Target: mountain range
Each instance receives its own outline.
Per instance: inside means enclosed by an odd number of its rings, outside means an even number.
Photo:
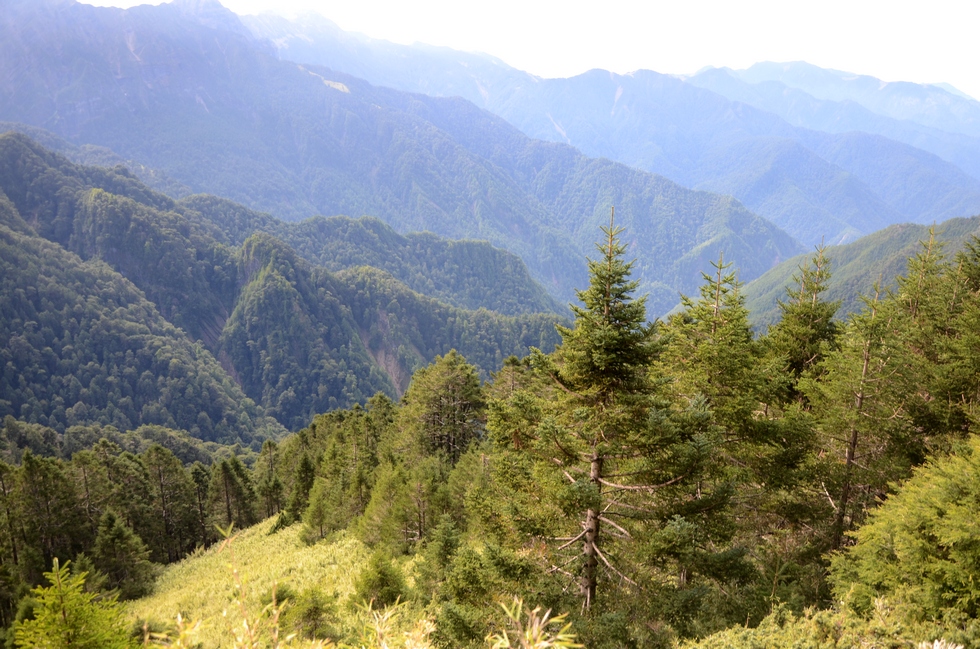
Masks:
[[[776,301],[809,243],[857,242],[831,251],[838,273],[832,293],[851,309],[874,268],[893,278],[922,228],[896,224],[980,213],[980,182],[973,174],[972,100],[936,87],[886,86],[875,96],[867,80],[820,72],[802,65],[707,70],[686,79],[645,71],[623,76],[597,70],[569,79],[538,79],[485,55],[386,43],[343,32],[327,20],[237,16],[212,0],[183,0],[125,10],[93,7],[68,0],[15,1],[0,9],[0,130],[20,132],[0,136],[0,183],[11,296],[4,318],[10,367],[0,411],[59,429],[85,420],[126,429],[145,423],[183,428],[202,438],[251,444],[281,429],[302,427],[314,413],[362,402],[377,391],[400,396],[415,369],[456,347],[487,376],[510,355],[556,344],[555,324],[586,279],[586,259],[614,207],[652,316],[669,312],[681,293],[694,294],[712,260],[734,261],[748,289],[758,322],[772,321]],[[75,341],[81,322],[142,332],[107,356],[106,342]],[[24,268],[73,288],[59,298],[32,293]],[[975,230],[969,218],[943,226],[956,246]],[[164,366],[184,369],[151,389],[145,375],[165,375]],[[919,101],[920,109],[898,110],[902,91]],[[93,363],[88,385],[74,386],[71,378]],[[186,413],[173,404],[177,387],[189,402]],[[946,95],[944,109],[926,110]]]
[[[683,185],[728,194],[807,244],[846,242],[889,225],[908,221],[924,223],[980,212],[980,142],[974,137],[980,103],[935,86],[894,84],[799,64],[760,64],[745,71],[709,70],[685,79],[643,70],[622,76],[597,69],[569,79],[541,79],[512,68],[492,57],[430,47],[397,45],[344,32],[328,20],[312,15],[291,21],[269,15],[242,18],[253,33],[273,43],[282,58],[328,66],[404,90],[446,96],[459,95],[509,121],[529,136],[573,145],[587,155],[600,156],[663,175]]]
[[[747,280],[803,249],[790,236],[728,196],[689,190],[667,179],[602,158],[590,158],[568,145],[531,139],[499,117],[458,98],[436,98],[379,87],[341,72],[279,59],[270,41],[254,37],[236,16],[214,2],[191,0],[124,10],[47,0],[4,5],[0,36],[0,119],[43,128],[79,147],[98,145],[195,191],[219,195],[290,221],[320,214],[375,215],[400,232],[427,230],[444,237],[485,239],[520,256],[534,276],[558,301],[569,302],[585,281],[585,260],[613,204],[638,259],[637,269],[654,313],[663,313],[677,303],[678,293],[695,291],[702,270],[722,253],[737,262]]]

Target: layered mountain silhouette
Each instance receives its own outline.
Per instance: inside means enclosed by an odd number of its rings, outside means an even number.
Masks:
[[[47,129],[76,147],[100,146],[191,191],[220,195],[278,217],[295,220],[318,214],[374,215],[400,232],[427,230],[444,237],[485,239],[520,256],[538,281],[562,303],[574,299],[574,289],[585,285],[585,259],[615,204],[618,223],[626,227],[653,313],[663,313],[677,302],[678,291],[693,292],[705,267],[723,251],[749,280],[802,249],[791,237],[728,196],[686,189],[665,178],[601,158],[590,158],[568,145],[531,139],[502,119],[458,98],[440,99],[382,88],[330,69],[280,60],[271,42],[253,36],[240,20],[215,2],[189,0],[123,10],[44,0],[3,5],[0,41],[0,119]]]
[[[687,80],[643,70],[624,76],[596,70],[568,79],[541,79],[511,68],[491,57],[420,46],[401,46],[347,33],[326,20],[312,15],[291,21],[266,15],[244,18],[253,33],[274,43],[282,58],[326,65],[362,76],[370,81],[412,91],[449,96],[458,94],[502,117],[532,137],[571,144],[591,156],[602,156],[665,176],[684,185],[732,195],[806,244],[845,242],[892,224],[908,221],[923,223],[980,212],[980,147],[973,137],[980,104],[935,86],[895,84],[800,64],[761,64],[744,71],[707,71]]]

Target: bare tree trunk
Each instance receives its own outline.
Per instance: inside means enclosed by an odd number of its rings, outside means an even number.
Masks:
[[[844,480],[835,520],[832,549],[839,549],[843,541],[843,537],[847,506],[850,498],[852,474],[856,451],[859,440],[859,433],[856,423],[851,426],[850,435],[845,455],[845,465]],[[870,361],[872,340],[870,332],[864,346],[862,372],[858,390],[855,396],[855,417],[860,417],[864,406],[865,396],[865,388]],[[876,315],[878,295],[876,290],[875,300],[872,307],[871,319],[872,323]]]
[[[598,548],[600,533],[600,513],[598,509],[591,508],[587,510],[584,524],[585,530],[583,552],[585,559],[582,577],[582,591],[585,598],[584,608],[590,609],[596,598],[598,567]],[[593,450],[590,466],[590,482],[595,485],[597,489],[601,489],[602,458]]]

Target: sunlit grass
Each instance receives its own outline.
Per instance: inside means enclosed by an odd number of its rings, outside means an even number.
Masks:
[[[350,535],[342,533],[330,542],[307,546],[298,538],[302,527],[296,524],[273,535],[267,535],[276,519],[269,519],[236,535],[230,547],[219,552],[220,544],[167,568],[159,578],[153,595],[127,604],[126,612],[133,620],[147,620],[168,625],[173,623],[179,613],[186,619],[201,623],[195,639],[207,649],[224,645],[227,639],[228,624],[221,614],[227,609],[231,613],[234,585],[232,563],[237,570],[245,589],[245,602],[250,610],[260,610],[267,601],[274,584],[287,587],[296,593],[315,585],[325,593],[336,593],[340,601],[345,601],[352,592],[362,564],[369,556],[368,548]]]

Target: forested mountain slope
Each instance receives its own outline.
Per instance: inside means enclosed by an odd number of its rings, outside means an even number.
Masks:
[[[830,261],[831,276],[826,295],[830,301],[840,301],[839,317],[859,311],[862,307],[861,296],[870,297],[877,281],[883,289],[893,286],[896,277],[906,272],[907,261],[930,239],[930,226],[911,224],[895,225],[846,245],[828,247],[825,252]],[[796,288],[792,276],[798,273],[798,266],[806,260],[806,255],[800,255],[784,262],[745,286],[746,302],[755,325],[764,326],[776,322],[780,316],[777,301],[786,299],[786,288]],[[944,242],[946,255],[953,255],[975,236],[980,236],[980,215],[969,218],[953,219],[934,225],[936,240]]]
[[[4,5],[0,51],[0,118],[44,127],[76,144],[93,143],[158,170],[194,191],[221,195],[282,217],[297,219],[315,214],[375,215],[399,231],[427,230],[443,236],[485,239],[520,256],[538,281],[557,299],[568,302],[585,280],[584,256],[591,253],[591,233],[616,200],[621,221],[635,234],[644,281],[654,295],[651,307],[659,314],[674,304],[678,291],[693,291],[703,268],[722,251],[741,264],[746,278],[801,250],[789,236],[728,198],[690,192],[664,179],[605,160],[589,159],[569,147],[531,141],[500,119],[453,100],[438,100],[381,89],[337,72],[278,60],[270,44],[252,37],[237,18],[214,3],[185,1],[123,10],[42,1]],[[671,246],[652,250],[642,239],[672,230]],[[464,129],[450,132],[436,119],[450,113]],[[507,141],[491,160],[475,146]],[[60,53],[71,47],[71,66]]]
[[[0,264],[2,271],[0,338],[4,341],[0,353],[5,368],[0,383],[0,413],[61,430],[70,425],[97,423],[128,431],[142,424],[155,424],[187,430],[201,439],[241,440],[247,445],[263,428],[277,433],[278,425],[268,429],[261,411],[236,385],[209,352],[167,321],[134,285],[99,260],[87,261],[42,238],[10,229],[6,216],[0,230]]]
[[[565,307],[552,298],[531,276],[519,257],[481,241],[445,239],[430,233],[399,234],[381,220],[373,217],[352,218],[343,216],[315,217],[297,222],[282,221],[268,214],[256,212],[232,201],[210,195],[193,195],[179,201],[177,207],[195,211],[217,227],[223,243],[239,245],[254,232],[266,232],[286,242],[303,259],[332,271],[368,265],[386,271],[415,291],[463,308],[475,309],[484,308],[504,314],[563,312]]]
[[[980,175],[965,173],[955,165],[961,162],[971,171],[979,170],[980,148],[968,141],[958,141],[949,133],[933,135],[934,144],[917,150],[918,138],[903,137],[896,141],[871,133],[820,132],[801,128],[741,97],[729,98],[677,78],[644,70],[621,76],[597,69],[569,79],[540,79],[514,69],[491,57],[422,46],[400,46],[344,32],[328,21],[310,15],[292,22],[269,16],[244,18],[254,34],[271,39],[284,59],[327,65],[395,88],[444,96],[459,95],[507,119],[531,137],[571,144],[591,156],[602,156],[663,175],[684,185],[731,195],[807,244],[847,241],[894,223],[911,221],[923,223],[976,213],[980,208]]]
[[[554,345],[556,315],[507,316],[484,310],[465,310],[419,295],[382,271],[359,267],[337,275],[303,260],[287,244],[262,231],[227,245],[217,224],[145,186],[122,170],[77,166],[18,134],[0,135],[0,209],[9,238],[2,261],[10,267],[4,296],[13,306],[3,311],[7,362],[4,412],[60,430],[74,423],[100,422],[126,429],[149,423],[185,428],[206,439],[249,441],[260,418],[269,415],[288,428],[301,427],[315,413],[364,401],[378,391],[400,395],[415,368],[456,347],[478,362],[484,374],[495,369],[507,356]],[[70,296],[55,298],[39,294],[35,278],[59,277],[41,284],[47,292],[60,283],[73,288]],[[120,332],[93,339],[91,333],[104,330]],[[241,212],[243,207],[216,202]],[[77,385],[80,376],[92,385]]]

